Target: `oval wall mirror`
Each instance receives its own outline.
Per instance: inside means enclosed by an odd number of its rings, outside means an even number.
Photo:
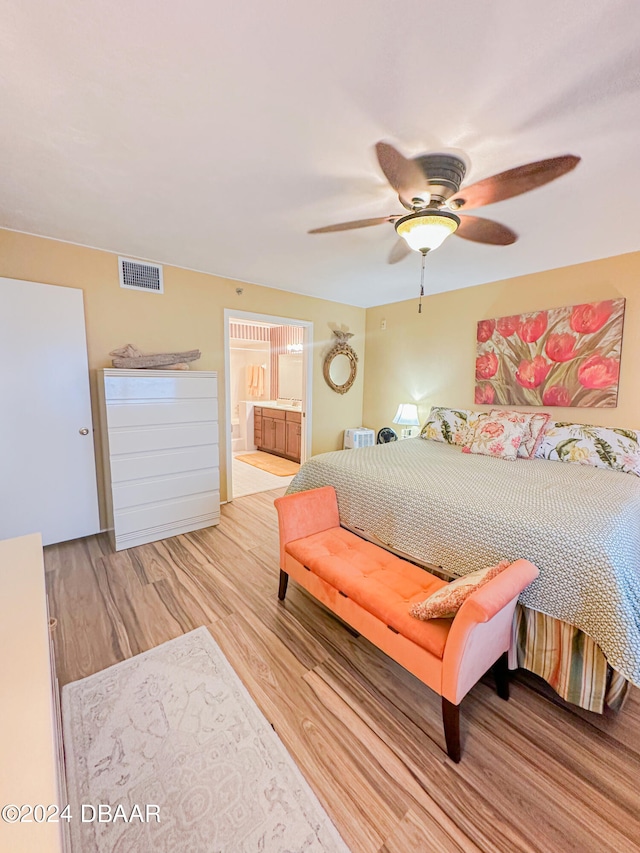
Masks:
[[[323,368],[324,377],[328,385],[337,393],[344,394],[349,390],[355,381],[357,370],[357,355],[347,341],[353,334],[334,331],[339,340],[325,357]]]
[[[332,382],[337,386],[341,386],[348,382],[351,372],[351,363],[346,354],[338,353],[332,358],[329,368],[329,374]]]

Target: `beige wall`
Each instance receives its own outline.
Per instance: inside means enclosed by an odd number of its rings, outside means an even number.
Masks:
[[[489,408],[474,405],[474,378],[477,320],[618,297],[627,298],[618,404],[616,409],[551,409],[554,419],[640,429],[640,256],[639,252],[431,296],[424,300],[422,315],[417,313],[417,298],[367,310],[366,332],[367,350],[363,420],[365,425],[374,428],[390,425],[398,403],[416,401],[419,405],[420,418],[424,420],[432,404],[475,409]],[[386,322],[386,331],[380,329],[383,318]]]
[[[0,276],[81,288],[84,292],[89,357],[94,401],[95,369],[110,365],[108,351],[131,341],[145,351],[201,349],[203,356],[194,367],[219,371],[221,402],[224,392],[223,312],[225,307],[314,322],[313,389],[313,454],[340,448],[343,429],[364,424],[376,429],[390,424],[399,402],[417,401],[423,421],[432,404],[477,408],[473,403],[476,323],[480,319],[621,296],[627,299],[618,407],[614,409],[553,409],[557,418],[640,429],[640,378],[636,367],[640,362],[640,252],[426,297],[421,316],[417,312],[417,298],[367,310],[173,267],[164,266],[165,290],[163,297],[120,289],[115,254],[0,229]],[[345,326],[356,335],[351,342],[359,356],[359,374],[353,389],[343,397],[332,392],[322,377],[322,358],[332,344],[331,327]],[[226,438],[221,410],[221,473],[224,500]],[[235,293],[239,285],[245,290],[241,297]],[[367,350],[365,367],[365,313]],[[384,318],[387,329],[379,328]]]
[[[361,425],[362,414],[365,310],[341,304],[164,265],[164,296],[125,290],[119,287],[117,255],[110,253],[0,229],[0,276],[11,278],[81,288],[84,292],[85,311],[96,435],[99,422],[95,406],[95,369],[110,366],[109,350],[132,342],[144,351],[179,351],[199,347],[203,357],[192,366],[197,369],[219,371],[221,407],[224,402],[224,346],[223,341],[224,307],[310,321],[314,324],[312,411],[313,425],[312,452],[316,454],[341,447],[343,429]],[[327,386],[322,375],[322,360],[335,339],[330,327],[346,327],[355,334],[351,342],[359,356],[360,371],[354,386],[347,395],[338,395]],[[224,412],[221,408],[221,471],[223,500],[226,490]],[[240,297],[234,292],[240,286],[245,290]],[[96,436],[99,453],[100,436]]]

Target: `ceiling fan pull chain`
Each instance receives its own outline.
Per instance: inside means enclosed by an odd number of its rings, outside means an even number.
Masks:
[[[420,297],[419,304],[418,313],[422,313],[422,299],[424,295],[424,272],[425,268],[426,252],[422,252],[421,270],[421,274]]]

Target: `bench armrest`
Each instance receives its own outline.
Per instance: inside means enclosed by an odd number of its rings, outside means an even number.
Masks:
[[[476,622],[487,622],[492,618],[513,599],[518,597],[523,590],[538,576],[539,572],[536,566],[523,558],[514,562],[501,572],[497,576],[470,595],[461,608],[460,612],[465,611],[466,617]]]
[[[332,486],[326,486],[321,488],[291,494],[275,499],[274,504],[278,513],[280,542],[280,567],[284,568],[284,548],[287,543],[340,526],[340,522],[336,492]]]
[[[513,615],[518,596],[539,574],[538,569],[527,560],[517,560],[498,575],[473,593],[464,603],[453,620],[444,651],[442,674],[442,695],[454,704],[458,704],[468,691],[510,646]]]

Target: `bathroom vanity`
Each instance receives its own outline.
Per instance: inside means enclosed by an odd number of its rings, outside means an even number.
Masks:
[[[254,406],[254,442],[259,450],[281,456],[296,462],[300,462],[301,454],[301,440],[302,418],[301,408],[277,403],[270,403],[260,406]]]

